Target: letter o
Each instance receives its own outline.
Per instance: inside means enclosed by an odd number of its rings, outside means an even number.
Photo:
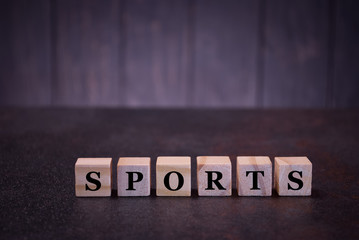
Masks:
[[[164,180],[164,184],[166,188],[172,191],[176,191],[182,188],[184,184],[184,178],[182,174],[178,172],[174,171],[170,171],[172,172],[169,172],[165,175]],[[169,183],[170,176],[173,172],[174,173],[178,176],[178,184],[177,188],[173,189],[173,187],[172,189]]]

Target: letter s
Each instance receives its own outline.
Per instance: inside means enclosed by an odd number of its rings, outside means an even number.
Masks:
[[[86,183],[86,188],[84,189],[91,191],[96,191],[100,189],[101,187],[101,182],[98,180],[91,177],[92,172],[98,176],[99,179],[100,177],[100,172],[95,172],[93,171],[88,173],[87,172],[86,179],[87,181],[96,185],[96,188],[94,189],[89,188],[87,184]]]

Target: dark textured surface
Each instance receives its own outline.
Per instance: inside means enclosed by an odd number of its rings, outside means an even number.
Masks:
[[[270,110],[264,111],[240,110],[177,110],[53,109],[1,109],[0,114],[0,204],[1,208],[0,237],[4,239],[29,237],[39,239],[90,238],[116,239],[121,237],[162,239],[193,238],[233,239],[237,238],[286,239],[359,239],[359,177],[359,137],[359,111],[339,110],[333,111],[311,110]],[[269,155],[273,161],[274,156],[307,155],[313,164],[313,195],[309,197],[278,197],[276,193],[271,197],[236,197],[236,189],[231,197],[198,197],[196,191],[195,159],[196,155],[230,155],[234,168],[236,155]],[[192,155],[192,197],[156,197],[153,192],[156,183],[152,182],[152,193],[151,197],[127,198],[116,198],[116,185],[111,198],[76,198],[74,194],[74,165],[77,157],[113,157],[115,166],[119,156],[152,156],[152,170],[157,155]],[[151,172],[154,180],[155,171]]]

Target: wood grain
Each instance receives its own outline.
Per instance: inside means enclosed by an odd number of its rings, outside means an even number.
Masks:
[[[20,0],[12,1],[1,1],[0,6],[0,66],[0,105],[17,105],[28,106],[49,105],[51,93],[50,72],[50,15],[49,1],[43,0],[30,1]]]
[[[230,158],[227,156],[197,156],[197,187],[199,196],[232,196],[232,167]]]
[[[242,107],[255,106],[256,94],[257,69],[258,33],[258,1],[221,1],[220,5],[218,1],[199,0],[196,5],[195,18],[195,45],[194,49],[195,59],[193,105],[214,107],[218,106],[233,107]]]
[[[263,84],[263,107],[324,107],[326,98],[327,76],[328,39],[329,25],[328,20],[329,2],[324,0],[287,1],[283,0],[270,1],[266,5],[265,42]]]
[[[307,157],[275,157],[274,178],[274,182],[275,188],[279,196],[310,196],[312,191],[312,164]],[[294,180],[290,178],[291,176]]]
[[[238,195],[241,196],[272,196],[272,163],[269,157],[265,156],[237,156],[237,162],[236,175]]]
[[[107,197],[111,196],[112,180],[112,158],[78,158],[75,164],[75,195],[78,197]],[[88,179],[90,177],[91,181]]]
[[[358,1],[351,0],[353,1],[337,1],[336,14],[336,20],[335,53],[335,63],[334,93],[334,106],[339,107],[359,107],[359,70],[358,66],[359,52],[359,44],[358,46],[359,38],[359,14],[358,16],[359,9],[359,5]]]
[[[89,1],[85,0],[76,1],[66,0],[64,1],[57,1],[55,7],[55,34],[53,43],[55,48],[54,89],[54,93],[53,97],[55,105],[89,105],[93,106],[100,105],[119,105],[122,93],[121,88],[121,80],[119,77],[119,25],[119,2],[114,0],[106,1],[93,0]]]
[[[0,2],[0,105],[39,106],[115,106],[138,107],[266,107],[359,107],[359,71],[356,64],[359,53],[358,9],[359,4],[355,1],[296,0],[292,1],[274,0],[235,1],[203,0],[194,1],[186,0],[111,0],[107,1],[93,0],[63,0],[45,1],[5,0]]]
[[[150,196],[151,174],[151,169],[150,165],[151,159],[147,157],[120,157],[117,166],[117,196]],[[130,173],[132,177],[131,179],[134,181],[130,183]]]
[[[191,157],[179,156],[162,156],[157,158],[156,165],[156,196],[191,196]],[[165,185],[166,177],[168,177],[168,186]],[[180,177],[181,177],[183,181],[181,185]]]
[[[126,34],[126,53],[125,57],[126,65],[126,104],[129,106],[185,106],[187,102],[188,86],[189,81],[188,74],[189,45],[188,20],[188,1],[176,0],[155,0],[149,1],[137,0],[127,2],[125,12]]]

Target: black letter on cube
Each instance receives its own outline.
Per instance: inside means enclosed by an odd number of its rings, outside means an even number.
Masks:
[[[253,173],[253,187],[249,190],[260,190],[260,188],[258,186],[258,173],[261,173],[264,178],[264,171],[246,171],[246,177],[251,173]]]
[[[181,189],[184,184],[184,179],[183,175],[178,172],[174,171],[170,171],[172,172],[168,172],[165,176],[164,180],[164,184],[166,188],[172,191],[176,191],[180,189]],[[178,184],[177,188],[174,189],[170,187],[169,180],[170,176],[173,172],[174,173],[178,176]]]
[[[137,190],[135,189],[134,188],[134,182],[140,182],[143,178],[143,174],[140,172],[126,172],[128,175],[128,184],[129,184],[127,189],[125,190]],[[137,174],[137,180],[134,180],[134,174]]]
[[[296,179],[293,175],[294,173],[298,173],[301,178],[302,176],[302,171],[291,171],[288,175],[288,179],[293,182],[298,184],[298,187],[296,188],[292,188],[288,182],[288,190],[300,190],[303,186],[303,181],[301,179],[297,178]]]
[[[227,190],[220,184],[219,180],[222,179],[223,176],[221,172],[217,171],[205,171],[208,175],[208,187],[204,190],[215,190],[212,183],[216,183],[215,184],[219,190]],[[213,174],[214,172],[217,176],[217,178],[215,179],[213,179]]]
[[[86,183],[85,189],[90,191],[95,191],[99,190],[101,186],[101,182],[100,181],[93,178],[91,176],[92,173],[96,174],[98,177],[99,179],[100,177],[100,172],[96,172],[92,171],[92,172],[87,173],[86,178],[87,181],[96,185],[96,188],[94,189],[89,188],[87,184]]]

